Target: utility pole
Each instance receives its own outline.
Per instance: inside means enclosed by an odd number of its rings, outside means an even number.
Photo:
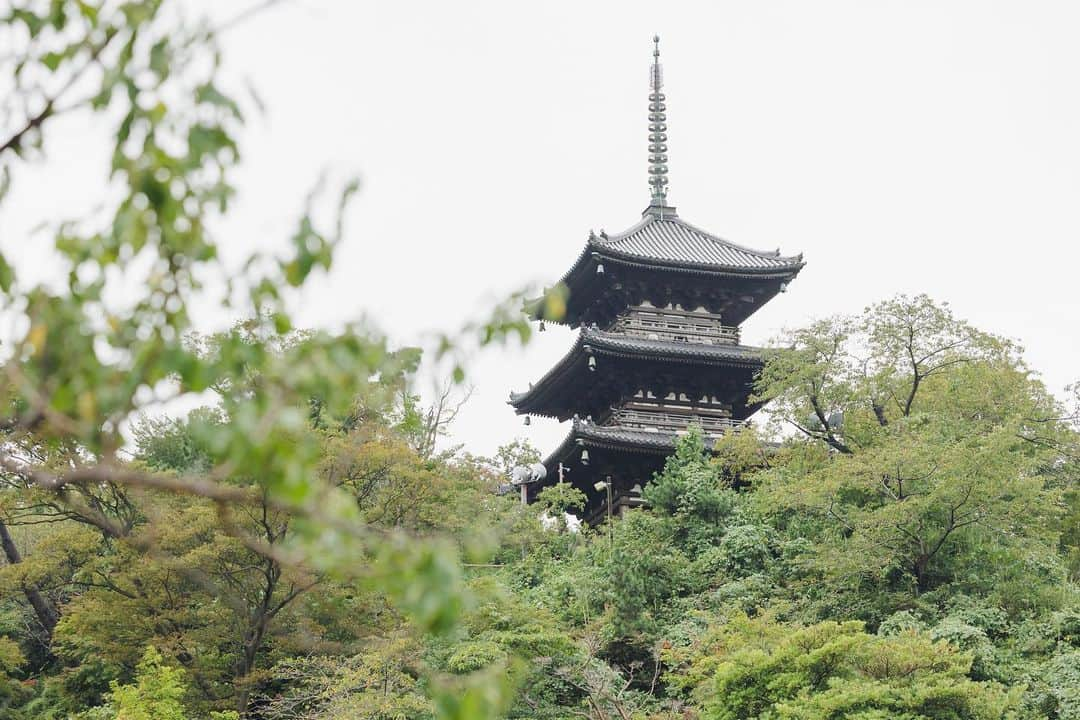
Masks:
[[[520,497],[522,505],[528,505],[528,482],[523,482],[520,486]],[[558,481],[560,484],[564,482],[564,473],[570,472],[570,468],[565,467],[561,461],[558,465]]]
[[[613,493],[611,476],[607,475],[605,481],[607,496],[607,519],[609,539],[609,550],[613,553],[614,544],[613,527]]]
[[[610,548],[613,553],[614,542],[613,531],[613,496],[612,479],[610,475],[606,475],[604,481],[600,481],[594,484],[594,488],[598,491],[602,490],[606,490],[606,513]]]

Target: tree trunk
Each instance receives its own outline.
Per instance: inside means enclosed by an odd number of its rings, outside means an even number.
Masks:
[[[254,608],[243,641],[243,650],[235,677],[237,684],[243,683],[237,697],[237,708],[241,716],[246,716],[250,699],[251,690],[247,676],[254,670],[269,625],[276,613],[284,605],[280,605],[275,609],[271,604],[282,571],[275,561],[267,560],[265,570],[265,584],[262,590],[260,605]]]
[[[913,572],[915,576],[917,593],[921,595],[927,591],[929,583],[928,572],[930,557],[921,554],[915,561],[913,568]]]
[[[45,646],[51,645],[52,634],[59,619],[59,613],[52,601],[33,586],[24,585],[22,589],[36,616],[45,633]],[[22,557],[5,523],[0,520],[0,543],[9,564],[14,565],[22,562]]]
[[[237,708],[241,716],[246,716],[251,693],[251,689],[246,676],[254,669],[258,653],[261,648],[266,628],[266,619],[260,619],[256,626],[250,629],[245,639],[240,667],[234,679],[243,683],[237,695]]]

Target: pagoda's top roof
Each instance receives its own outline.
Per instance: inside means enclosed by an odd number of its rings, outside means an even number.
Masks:
[[[625,232],[613,235],[590,235],[587,252],[599,252],[604,255],[687,268],[753,274],[795,273],[804,265],[802,255],[782,256],[779,251],[765,252],[744,247],[707,232],[679,218],[672,209],[651,204],[639,222]]]
[[[646,209],[641,220],[626,231],[616,234],[590,233],[585,246],[573,264],[554,287],[565,290],[563,310],[558,316],[546,313],[546,295],[529,303],[528,310],[535,317],[576,326],[593,320],[605,324],[622,309],[621,282],[635,276],[640,297],[654,302],[679,301],[678,295],[686,295],[683,301],[703,305],[713,312],[721,312],[733,324],[740,323],[794,279],[805,264],[801,255],[785,256],[776,251],[759,251],[736,244],[706,231],[680,218],[672,207],[653,203]],[[641,291],[642,284],[654,287],[655,292]]]

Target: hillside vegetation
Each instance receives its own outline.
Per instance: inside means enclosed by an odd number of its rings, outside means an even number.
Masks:
[[[230,211],[248,101],[236,102],[219,73],[218,28],[186,19],[172,2],[17,1],[0,16],[0,66],[14,78],[0,133],[0,208],[27,170],[63,172],[50,153],[65,116],[106,128],[111,144],[93,212],[70,221],[42,218],[56,260],[44,277],[8,250],[0,258],[0,550],[0,718],[130,720],[681,719],[1080,719],[1080,393],[1056,399],[1024,362],[1021,349],[924,296],[891,298],[850,316],[827,318],[775,340],[755,391],[773,420],[724,437],[710,454],[694,429],[644,491],[645,506],[601,527],[576,530],[565,519],[585,498],[568,484],[551,485],[531,507],[497,491],[514,465],[538,460],[536,449],[518,440],[487,459],[444,445],[471,354],[487,344],[529,340],[520,294],[436,341],[428,359],[447,365],[448,391],[428,408],[413,387],[421,354],[359,324],[335,333],[295,329],[292,301],[333,262],[356,183],[311,193],[277,256],[257,252],[226,264],[218,231]],[[194,315],[250,318],[221,333],[200,334]],[[161,407],[197,407],[169,416]]]

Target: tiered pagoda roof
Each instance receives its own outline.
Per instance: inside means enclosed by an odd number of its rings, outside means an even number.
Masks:
[[[802,256],[781,256],[779,250],[767,252],[747,248],[706,232],[678,217],[675,208],[650,205],[639,222],[625,232],[613,235],[591,233],[586,247],[561,282],[569,286],[583,274],[588,280],[595,274],[597,264],[607,261],[614,264],[643,265],[655,270],[720,277],[728,276],[779,279],[792,279],[804,265]]]
[[[576,414],[600,416],[618,397],[618,388],[632,392],[649,384],[664,384],[664,374],[671,374],[680,378],[689,371],[710,384],[722,383],[725,377],[735,379],[735,390],[749,392],[755,374],[761,369],[763,363],[761,349],[735,344],[707,345],[637,337],[592,328],[582,328],[571,350],[537,382],[524,392],[511,392],[510,403],[519,414],[532,414],[566,420]],[[600,363],[604,363],[604,372],[597,373]],[[594,358],[594,368],[589,368],[589,358]],[[613,371],[608,368],[608,359],[613,360]],[[748,415],[751,411],[748,407],[741,415]]]
[[[783,256],[777,251],[758,251],[736,244],[698,228],[679,217],[675,208],[653,203],[646,209],[641,220],[625,232],[613,235],[590,233],[585,247],[573,265],[554,287],[567,294],[565,313],[559,317],[545,316],[543,301],[536,302],[533,307],[534,318],[575,326],[593,323],[603,326],[625,304],[640,299],[674,298],[689,306],[699,306],[723,316],[731,325],[738,325],[787,286],[805,264],[801,255]]]
[[[580,480],[581,470],[593,470],[590,476],[604,477],[612,472],[634,468],[643,483],[663,467],[666,458],[674,452],[678,435],[641,429],[602,426],[581,418],[574,418],[569,432],[562,442],[542,462],[549,470],[564,462],[569,472],[568,480],[585,492],[588,500],[586,518],[590,522],[596,519],[596,510],[603,501],[603,493],[592,487],[592,483]],[[568,461],[579,454],[585,449],[591,453],[590,465],[586,467]],[[546,482],[533,485],[528,490],[529,501],[533,500],[538,492],[554,482],[549,478]],[[705,437],[706,448],[711,448],[716,440],[711,437]]]
[[[727,273],[737,275],[792,277],[803,265],[801,256],[787,257],[780,255],[779,251],[763,252],[743,247],[706,232],[679,218],[671,207],[666,215],[662,207],[651,207],[637,224],[622,234],[596,237],[589,245],[598,252],[612,259],[618,258],[628,262],[643,261],[653,267],[668,266],[673,269],[689,272]]]

